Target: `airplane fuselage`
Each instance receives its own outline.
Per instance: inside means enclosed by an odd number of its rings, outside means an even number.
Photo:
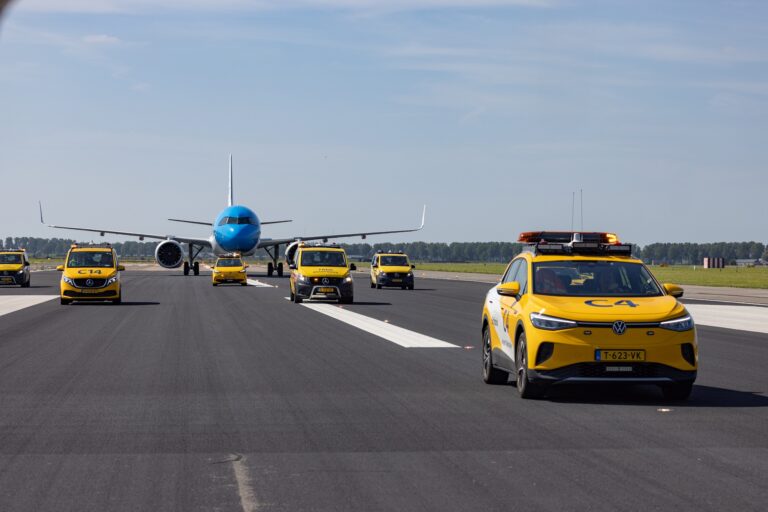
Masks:
[[[261,222],[254,211],[244,206],[237,205],[227,207],[217,217],[214,223],[211,244],[213,251],[217,255],[236,252],[245,255],[250,255],[255,251],[261,237]]]

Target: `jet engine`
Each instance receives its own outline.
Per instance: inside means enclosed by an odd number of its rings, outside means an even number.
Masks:
[[[165,268],[171,269],[180,267],[183,262],[183,249],[180,243],[173,240],[167,240],[158,244],[155,251],[155,258],[158,264]]]
[[[292,243],[287,246],[285,252],[285,256],[286,262],[290,265],[294,263],[294,259],[299,245],[301,242],[300,240]]]

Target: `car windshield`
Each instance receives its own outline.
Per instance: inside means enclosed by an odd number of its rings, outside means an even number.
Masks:
[[[18,264],[22,263],[22,259],[20,254],[0,254],[0,264]]]
[[[645,266],[637,263],[606,261],[558,261],[534,263],[533,290],[535,294],[566,296],[602,296],[641,297],[662,295],[661,290]]]
[[[114,259],[111,252],[71,252],[68,259],[67,266],[71,268],[88,268],[92,267],[109,268],[114,266]]]
[[[242,260],[238,259],[221,259],[217,261],[216,266],[219,267],[239,267],[243,266]]]
[[[407,266],[409,265],[407,257],[403,256],[381,256],[381,266]]]
[[[302,251],[301,262],[301,266],[316,266],[339,267],[347,267],[346,262],[345,253],[338,251],[306,251]]]

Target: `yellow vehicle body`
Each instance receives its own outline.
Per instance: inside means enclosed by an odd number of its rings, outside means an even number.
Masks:
[[[483,352],[483,377],[489,383],[505,381],[510,373],[515,376],[520,394],[525,398],[543,397],[550,385],[571,382],[619,382],[653,384],[659,385],[669,399],[686,399],[697,374],[698,354],[696,329],[684,306],[672,294],[682,296],[682,289],[673,285],[660,285],[639,259],[628,256],[584,255],[568,254],[546,255],[531,251],[520,254],[509,264],[500,284],[488,292],[482,314]],[[591,267],[603,272],[619,272],[614,276],[645,276],[637,281],[644,291],[641,297],[618,286],[612,293],[589,293],[587,287],[597,274],[573,272],[574,267]]]
[[[247,266],[239,256],[223,256],[218,258],[213,268],[212,277],[212,283],[214,287],[220,284],[229,283],[239,284],[243,286],[247,286]]]
[[[110,247],[82,247],[74,246],[69,250],[64,264],[56,268],[63,273],[60,285],[60,296],[62,305],[67,305],[74,301],[109,301],[115,304],[120,304],[122,300],[122,290],[120,278],[120,271],[126,270],[123,266],[118,264],[118,259],[114,250]]]
[[[401,252],[395,253],[387,253],[384,252],[375,254],[372,260],[370,274],[371,288],[393,287],[414,290],[414,277],[413,270],[416,265],[412,265],[407,255]]]
[[[345,252],[342,248],[335,246],[321,246],[300,244],[297,249],[294,262],[290,262],[290,290],[291,300],[296,303],[301,303],[304,299],[321,300],[332,300],[348,304],[353,302],[354,292],[354,285],[350,270],[356,270],[356,266],[349,263]]]
[[[17,250],[0,250],[0,285],[18,285],[25,288],[30,286],[31,278],[30,279],[29,262],[23,249]]]

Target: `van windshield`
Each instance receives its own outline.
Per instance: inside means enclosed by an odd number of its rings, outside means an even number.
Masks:
[[[67,264],[68,268],[91,268],[95,267],[102,268],[110,268],[114,266],[114,260],[112,252],[108,252],[71,252]]]
[[[22,263],[22,259],[20,254],[0,254],[0,264],[18,264]]]
[[[662,292],[650,273],[644,265],[637,263],[606,261],[552,261],[533,263],[534,294],[565,296],[601,296],[640,297],[661,296]]]
[[[408,262],[407,257],[403,256],[381,256],[381,266],[398,266],[402,267],[405,266],[409,266]]]
[[[345,253],[338,251],[321,251],[303,250],[301,257],[301,265],[304,266],[347,267]]]

